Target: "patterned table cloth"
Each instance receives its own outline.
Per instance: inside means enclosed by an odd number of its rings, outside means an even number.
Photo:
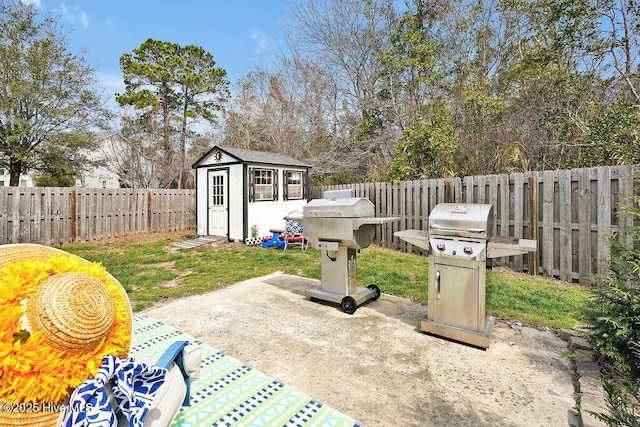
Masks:
[[[202,350],[202,359],[200,375],[191,385],[191,406],[182,407],[172,426],[342,426],[357,427],[358,423],[344,414],[322,403],[287,385],[282,383],[203,343],[191,336],[175,328],[161,322],[145,314],[136,314],[133,323],[134,332],[132,346],[132,356],[159,356],[173,341],[186,340],[199,344]]]

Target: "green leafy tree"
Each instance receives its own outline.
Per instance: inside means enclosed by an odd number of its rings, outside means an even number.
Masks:
[[[172,166],[174,154],[170,136],[176,131],[172,129],[171,118],[172,112],[176,111],[179,105],[178,96],[175,86],[177,68],[176,61],[179,51],[179,45],[172,43],[148,39],[139,47],[133,50],[133,54],[125,53],[120,58],[120,66],[124,74],[125,93],[116,95],[116,100],[121,106],[130,105],[135,109],[141,111],[139,118],[147,127],[156,128],[149,123],[157,122],[161,132],[150,136],[161,155],[160,162],[161,167],[165,172],[160,185],[168,188],[175,179]]]
[[[91,149],[96,148],[96,142],[91,134],[63,134],[49,140],[43,145],[43,149],[37,163],[36,169],[33,175],[35,185],[42,187],[70,187],[76,185],[76,180],[93,167],[103,166],[102,161],[91,160],[88,155]]]
[[[393,181],[442,177],[454,175],[456,170],[455,154],[457,147],[454,131],[454,124],[450,118],[448,109],[443,102],[435,102],[426,106],[423,118],[418,119],[406,128],[399,142],[390,167],[388,171],[388,179]]]
[[[500,78],[505,66],[504,48],[510,43],[510,35],[515,26],[510,20],[510,14],[503,15],[501,2],[479,1],[475,2],[456,2],[452,12],[448,14],[443,25],[446,29],[447,38],[443,42],[444,46],[442,60],[450,71],[449,80],[449,103],[455,123],[461,152],[469,161],[464,170],[456,171],[460,174],[467,173],[487,173],[493,166],[495,157],[504,151],[496,147],[505,137],[500,134],[502,126],[501,120],[508,101],[501,91],[502,82]]]
[[[387,110],[393,112],[396,125],[403,131],[422,115],[424,105],[435,97],[442,94],[446,73],[442,63],[439,59],[439,52],[442,46],[436,30],[438,20],[443,16],[447,7],[443,5],[430,3],[423,0],[415,0],[408,10],[404,12],[390,32],[388,49],[376,57],[381,64],[384,78],[379,97]]]
[[[312,164],[319,183],[423,176],[431,173],[423,165],[444,163],[448,173],[472,175],[637,162],[637,112],[631,107],[638,104],[640,19],[638,0],[541,0],[519,1],[408,0],[400,3],[383,0],[329,0],[322,2],[298,2],[292,6],[293,24],[287,28],[291,57],[282,59],[282,64],[296,64],[296,68],[281,68],[272,80],[265,76],[248,97],[241,92],[235,100],[233,115],[226,122],[228,138],[240,146],[263,145],[285,151],[306,141],[306,148],[294,150]],[[435,157],[438,129],[448,129],[451,124],[455,138],[455,162]],[[429,110],[441,99],[447,107],[449,119]]]
[[[594,165],[631,165],[640,163],[640,123],[640,113],[639,106],[624,100],[618,100],[611,105],[603,112],[594,116],[587,122],[588,130],[584,139],[585,143],[580,146],[579,154],[573,158],[575,162],[569,166],[576,167],[588,167]]]
[[[148,39],[139,47],[133,50],[133,54],[123,54],[120,59],[120,65],[124,75],[125,93],[116,95],[117,102],[122,106],[129,105],[142,112],[141,119],[147,123],[157,121],[161,130],[157,145],[163,156],[164,175],[162,185],[183,187],[185,182],[187,138],[194,135],[190,127],[191,121],[201,118],[211,123],[215,121],[217,111],[221,110],[228,96],[228,83],[225,70],[216,67],[213,56],[200,47],[191,45],[183,46],[170,42]],[[176,153],[179,160],[176,165],[174,159]],[[177,133],[179,143],[175,143]]]
[[[189,121],[201,118],[210,123],[215,123],[217,118],[216,113],[222,109],[229,96],[228,87],[229,83],[226,79],[226,71],[217,67],[213,55],[207,52],[203,48],[198,46],[188,45],[181,49],[181,63],[177,75],[177,82],[181,90],[180,141],[180,156],[181,166],[178,186],[182,188],[188,177],[187,152],[186,141],[188,135],[192,134],[189,128]]]
[[[50,152],[47,143],[54,140],[56,145],[69,141],[64,135],[85,133],[93,128],[103,126],[109,118],[96,84],[95,70],[85,63],[83,56],[72,53],[68,50],[68,43],[58,26],[56,18],[50,15],[40,15],[34,6],[17,0],[8,0],[0,3],[0,166],[6,167],[10,174],[10,185],[17,186],[22,172],[28,170],[40,173],[41,177],[47,174],[67,174],[66,158],[49,156]],[[76,147],[90,148],[91,138],[83,138]]]
[[[515,103],[520,117],[532,117],[527,131],[522,134],[537,143],[531,144],[521,143],[533,169],[554,169],[568,166],[566,161],[578,157],[588,139],[588,121],[601,113],[611,98],[607,93],[607,81],[602,76],[605,70],[601,58],[598,34],[599,23],[594,2],[587,0],[553,0],[537,2],[527,19],[526,46],[520,59],[513,64],[509,71],[510,90],[517,95]],[[608,163],[608,158],[592,159],[590,166]]]

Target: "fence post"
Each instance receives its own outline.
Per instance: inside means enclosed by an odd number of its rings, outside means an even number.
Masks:
[[[369,194],[368,198],[372,203],[375,207],[376,202],[376,198],[375,196],[376,192],[376,188],[375,183],[370,183],[369,186]]]
[[[537,174],[529,177],[528,181],[529,191],[529,239],[537,241],[538,231],[539,202],[538,199],[538,179]],[[529,273],[532,275],[537,276],[538,272],[538,254],[537,251],[528,253]]]
[[[445,182],[445,189],[444,187],[445,193],[444,202],[447,203],[454,203],[455,201],[455,180],[453,179],[447,179]]]
[[[72,242],[76,242],[77,236],[77,205],[76,207],[77,193],[75,188],[71,192],[71,207],[70,205],[71,216],[70,233]]]
[[[147,232],[152,232],[152,192],[147,192]]]

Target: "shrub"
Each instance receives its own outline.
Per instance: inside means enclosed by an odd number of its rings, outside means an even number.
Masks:
[[[640,227],[629,227],[621,230],[620,236],[611,236],[608,242],[611,249],[611,257],[608,274],[603,277],[595,276],[591,290],[591,300],[587,307],[585,317],[589,324],[590,333],[586,338],[593,344],[595,352],[603,368],[603,385],[607,398],[608,415],[600,413],[592,414],[610,426],[640,426],[640,233]],[[631,209],[624,213],[640,219],[640,208],[636,197]]]
[[[631,233],[635,235],[630,246],[625,246],[616,239],[610,239],[611,253],[611,261],[608,275],[604,277],[595,277],[593,287],[591,288],[592,298],[587,314],[591,332],[588,337],[594,346],[597,354],[605,364],[612,365],[616,370],[635,378],[640,378],[640,353],[637,346],[640,341],[640,232],[636,229]]]

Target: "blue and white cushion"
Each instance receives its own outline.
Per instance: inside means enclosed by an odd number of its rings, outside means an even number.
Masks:
[[[142,427],[157,391],[164,382],[167,373],[166,369],[143,363],[138,363],[133,358],[119,359],[111,355],[106,355],[97,375],[78,386],[71,396],[69,403],[62,416],[61,425],[67,427],[78,427],[93,426],[116,427],[118,422],[115,407],[113,409],[108,389],[110,383],[114,398],[123,415],[128,419],[130,427]]]

